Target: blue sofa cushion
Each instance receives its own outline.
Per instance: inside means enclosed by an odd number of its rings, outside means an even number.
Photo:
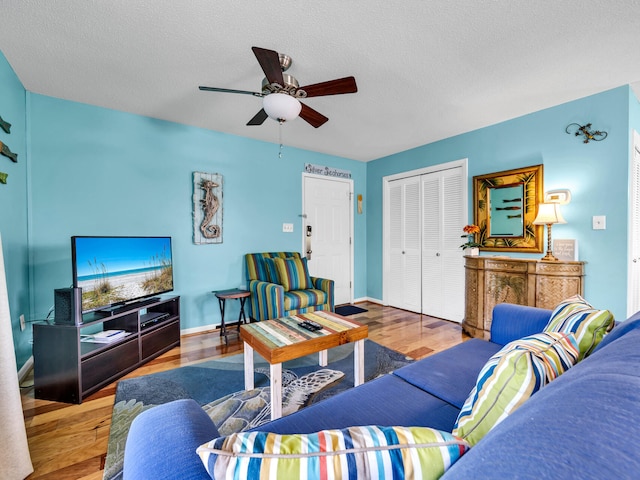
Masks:
[[[385,375],[375,379],[324,400],[313,405],[254,429],[256,431],[267,431],[280,434],[311,433],[327,429],[341,429],[353,426],[373,425],[392,426],[425,426],[450,432],[460,410],[393,375]]]
[[[216,427],[198,403],[191,399],[181,399],[155,407],[141,413],[133,420],[127,438],[124,457],[124,480],[148,480],[169,479],[193,480],[207,478],[207,473],[201,462],[197,461],[196,449],[204,443],[219,436]]]
[[[531,335],[542,332],[547,325],[553,311],[545,309],[507,303],[503,303],[495,306],[492,313],[491,336],[491,341],[503,346],[515,340]]]
[[[393,374],[420,389],[451,404],[460,409],[464,403],[475,384],[479,373],[488,359],[503,347],[500,345],[479,339],[471,339],[463,343],[396,370]]]
[[[573,478],[608,479],[637,478],[640,466],[637,441],[633,440],[636,425],[640,425],[640,348],[640,328],[629,329],[611,345],[602,347],[529,399],[515,414],[508,417],[491,431],[444,475],[442,479],[549,478]]]
[[[617,323],[610,333],[606,335],[596,348],[594,352],[599,350],[608,345],[629,332],[630,331],[640,328],[640,311],[622,322]]]

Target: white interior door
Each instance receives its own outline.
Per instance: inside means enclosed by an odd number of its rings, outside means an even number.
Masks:
[[[303,174],[303,255],[310,250],[308,263],[310,275],[335,280],[335,305],[351,303],[353,298],[352,291],[352,208],[353,186],[352,180]],[[310,227],[310,236],[306,234]]]
[[[629,239],[629,256],[630,262],[628,270],[628,309],[627,314],[629,316],[640,310],[640,134],[634,130],[634,140],[633,144],[630,186],[631,192],[630,198]]]
[[[389,228],[388,235],[389,243],[388,272],[389,278],[387,279],[388,291],[387,299],[390,306],[421,313],[421,285],[420,280],[421,268],[420,233],[420,177],[412,177],[389,182]]]

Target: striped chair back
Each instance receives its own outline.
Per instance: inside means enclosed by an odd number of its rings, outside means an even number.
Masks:
[[[245,269],[247,283],[253,280],[258,280],[268,282],[272,281],[266,266],[265,258],[276,258],[274,257],[288,258],[292,257],[296,258],[300,258],[300,252],[264,252],[262,253],[254,253],[246,254],[245,257],[246,262]]]

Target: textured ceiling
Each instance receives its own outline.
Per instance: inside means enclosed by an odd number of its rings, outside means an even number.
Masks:
[[[636,0],[527,1],[511,0],[477,1],[392,0],[244,1],[196,0],[0,0],[0,48],[28,91],[276,143],[281,140],[286,145],[366,161],[462,133],[628,83],[640,92],[640,3]],[[251,50],[252,45],[275,50],[294,58],[289,72],[303,85],[351,75],[358,81],[359,93],[309,99],[306,103],[331,119],[317,130],[299,118],[279,128],[270,118],[259,128],[245,125],[261,107],[261,99],[252,96],[198,91],[198,85],[259,91],[263,74]]]

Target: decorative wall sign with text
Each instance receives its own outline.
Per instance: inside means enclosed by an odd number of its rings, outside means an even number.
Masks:
[[[577,240],[573,239],[552,239],[552,250],[555,257],[562,261],[578,261],[579,258],[578,253],[578,247]]]
[[[221,174],[211,174],[200,172],[193,172],[193,244],[209,244],[222,243],[223,191],[223,179]]]
[[[351,172],[347,170],[344,170],[311,164],[307,163],[304,169],[306,173],[328,176],[349,179],[351,178]]]

